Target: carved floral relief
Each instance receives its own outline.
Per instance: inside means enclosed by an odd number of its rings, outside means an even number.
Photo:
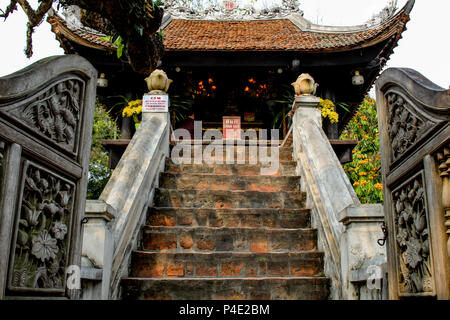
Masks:
[[[388,122],[389,139],[391,144],[393,161],[397,160],[401,156],[419,139],[428,131],[431,126],[431,123],[425,119],[421,118],[410,111],[411,107],[405,98],[398,94],[390,91],[386,96],[389,117]]]
[[[430,240],[428,218],[422,172],[409,180],[409,181],[393,191],[393,212],[396,246],[396,253],[398,258],[399,276],[399,295],[405,295],[433,294],[434,290],[434,283],[432,267],[432,263],[430,255]]]
[[[22,102],[11,107],[7,107],[5,111],[11,116],[22,122],[29,128],[50,139],[65,149],[71,152],[76,152],[76,139],[79,130],[80,108],[82,102],[84,89],[84,83],[78,79],[68,79],[59,82],[39,94],[25,103]]]
[[[73,198],[76,187],[73,183],[30,162],[25,161],[20,209],[20,214],[17,224],[13,250],[14,254],[10,273],[9,288],[13,290],[21,289],[60,291],[65,291],[65,271],[69,252],[71,224],[73,209]]]

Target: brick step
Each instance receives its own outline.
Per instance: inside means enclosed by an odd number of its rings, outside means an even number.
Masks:
[[[166,171],[172,173],[196,173],[224,175],[230,175],[257,176],[261,175],[261,168],[264,167],[269,168],[270,164],[268,165],[234,164],[178,164],[178,165],[168,162],[166,166]],[[295,176],[297,163],[293,161],[288,162],[279,162],[279,169],[270,174],[276,176]]]
[[[201,150],[201,154],[203,159],[223,159],[224,162],[228,158],[237,160],[242,159],[248,160],[249,158],[255,160],[262,162],[264,161],[260,160],[267,158],[266,161],[271,160],[272,151],[272,147],[259,147],[255,148],[247,147],[236,147],[228,148],[225,146],[223,146],[222,152],[220,157],[220,152],[211,148],[206,150],[204,146],[202,148],[194,146],[190,148],[190,152],[187,150],[177,148],[173,153],[171,147],[170,153],[170,157],[181,157],[194,158],[198,151],[195,150]],[[292,152],[292,148],[277,148],[273,150],[278,153],[278,159],[293,161]],[[221,145],[218,147],[222,147]]]
[[[300,277],[264,278],[237,278],[225,279],[221,278],[205,279],[179,278],[164,279],[150,278],[125,278],[122,283],[124,293],[123,298],[128,299],[187,300],[301,300],[323,300],[328,298],[330,282],[326,277]]]
[[[130,277],[158,277],[162,278],[173,277],[256,277],[291,276],[321,276],[323,268],[323,252],[275,253],[249,253],[235,252],[231,253],[225,252],[203,253],[157,253],[142,251],[135,251],[132,256]]]
[[[248,165],[269,168],[274,165],[268,160],[260,161],[260,159],[258,158],[250,163],[250,161],[247,157],[242,163],[238,163],[236,158],[233,158],[231,162],[227,162],[225,157],[222,162],[216,161],[207,162],[206,160],[202,158],[201,162],[197,163],[193,157],[182,158],[176,161],[170,157],[167,160],[169,164],[180,165],[190,165],[194,164],[199,165],[215,165],[213,166],[220,165],[235,165],[239,166]],[[287,159],[279,158],[278,160],[279,166],[286,164],[289,165],[296,163],[291,159]]]
[[[267,209],[263,208],[255,209],[214,209],[170,208],[156,208],[154,207],[149,209],[149,214],[147,224],[153,226],[183,226],[226,227],[252,227],[295,228],[310,228],[310,209]]]
[[[252,140],[246,139],[244,140],[220,140],[216,141],[219,143],[226,144],[238,145],[238,142],[241,146],[242,144],[246,145],[250,145],[250,141],[252,145],[269,145],[280,146],[283,141],[284,140],[264,140],[260,139]],[[211,141],[206,140],[187,140],[185,141],[181,139],[177,141],[171,140],[170,145],[171,147],[177,144],[188,144],[192,145],[196,144],[209,145],[211,144]]]
[[[304,208],[306,201],[306,193],[299,191],[265,192],[259,191],[238,191],[208,190],[179,190],[173,189],[157,188],[155,193],[154,204],[155,207],[176,207],[199,208],[214,208],[221,209],[244,208],[279,208],[283,209],[292,208]]]
[[[219,142],[214,144],[206,141],[202,144],[190,144],[188,143],[170,144],[170,150],[173,150],[176,146],[178,150],[183,148],[187,149],[190,147],[192,151],[197,148],[212,150],[217,146],[223,147],[224,153],[226,149],[230,150],[233,149],[234,151],[238,150],[242,151],[244,150],[248,151],[248,150],[253,148],[260,149],[265,149],[269,150],[273,148],[277,148],[280,154],[285,153],[292,153],[293,147],[289,146],[280,147],[279,145],[275,144],[271,145],[270,143],[266,144],[262,144],[254,145],[256,144],[248,145],[250,144],[242,145],[238,145],[234,144],[228,145],[224,142],[225,143]]]
[[[198,174],[188,173],[178,174],[165,172],[160,175],[160,187],[168,189],[191,190],[238,190],[261,191],[273,192],[284,191],[296,191],[300,190],[300,178],[293,176],[289,177],[275,176],[236,176],[228,175]]]
[[[317,233],[315,229],[306,228],[302,229],[298,228],[294,229],[280,228],[238,228],[188,227],[165,227],[145,226],[142,231],[142,249],[147,251],[158,250],[164,250],[174,252],[201,252],[232,251],[266,253],[269,252],[284,252],[307,251],[316,250],[316,245]]]

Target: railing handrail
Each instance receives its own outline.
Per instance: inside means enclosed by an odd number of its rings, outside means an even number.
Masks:
[[[301,103],[296,99],[293,106],[295,111],[292,128],[294,153],[294,158],[299,163],[298,167],[303,181],[302,187],[306,189],[308,195],[309,205],[318,219],[317,227],[324,244],[328,247],[328,251],[331,256],[329,270],[334,286],[338,288],[336,298],[340,299],[343,295],[342,288],[343,283],[341,265],[341,256],[340,241],[345,229],[341,220],[348,208],[362,205],[359,200],[338,159],[321,125],[320,111],[315,108],[304,108],[306,112],[297,107]]]
[[[128,258],[132,248],[136,246],[137,236],[141,227],[145,220],[147,209],[152,200],[153,192],[158,183],[159,174],[164,168],[165,163],[169,148],[169,136],[170,122],[167,113],[154,113],[150,114],[144,114],[142,123],[130,142],[126,150],[99,199],[104,201],[117,211],[117,215],[111,229],[115,245],[111,274],[111,288],[110,297],[116,298],[122,272],[127,266]]]

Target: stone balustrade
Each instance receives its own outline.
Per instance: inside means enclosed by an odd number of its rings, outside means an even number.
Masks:
[[[308,196],[306,205],[312,209],[312,226],[318,229],[319,250],[325,251],[325,275],[332,279],[331,299],[375,299],[386,298],[386,291],[381,287],[386,284],[384,271],[385,257],[385,249],[377,244],[377,239],[382,238],[381,228],[383,215],[381,205],[361,205],[358,198],[322,128],[321,112],[317,109],[320,99],[311,95],[297,96],[293,107],[295,111],[293,122],[293,138],[294,158],[298,163],[297,168],[298,174],[302,177],[301,186]]]

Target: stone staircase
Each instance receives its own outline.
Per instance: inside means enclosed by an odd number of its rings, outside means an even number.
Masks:
[[[329,294],[329,279],[323,276],[323,253],[317,250],[317,232],[310,227],[310,211],[305,208],[306,194],[300,191],[300,177],[294,175],[296,164],[292,159],[292,147],[279,147],[280,163],[279,170],[271,176],[260,176],[260,170],[263,164],[248,164],[249,155],[246,148],[246,164],[184,164],[176,165],[169,159],[166,165],[166,171],[160,176],[160,186],[156,190],[153,207],[149,208],[147,222],[142,231],[140,249],[132,253],[129,276],[122,280],[122,298],[127,299],[187,299],[191,300],[268,299],[327,299]]]

